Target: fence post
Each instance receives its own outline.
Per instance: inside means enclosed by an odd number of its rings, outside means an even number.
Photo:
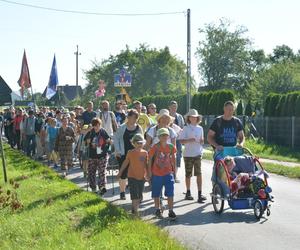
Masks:
[[[266,122],[265,126],[266,130],[265,128],[266,137],[265,135],[266,141],[267,144],[269,140],[268,133],[269,135],[269,133],[268,129],[269,131],[269,117],[265,117],[265,124]]]
[[[291,139],[292,144],[292,148],[294,148],[295,144],[295,116],[292,116],[292,132],[291,130],[292,134],[291,133],[292,139],[291,137],[292,141]]]

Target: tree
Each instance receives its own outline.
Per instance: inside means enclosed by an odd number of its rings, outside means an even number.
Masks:
[[[231,32],[231,24],[227,20],[221,19],[219,25],[211,24],[206,25],[204,29],[199,29],[199,32],[205,35],[205,39],[199,42],[196,54],[199,60],[198,69],[203,78],[204,82],[208,85],[209,89],[216,90],[225,88],[237,90],[242,96],[252,78],[253,68],[257,67],[256,63],[261,63],[263,60],[263,56],[261,52],[250,54],[251,48],[251,43],[249,38],[245,37],[247,30],[243,27],[237,27]],[[255,56],[255,60],[251,60],[254,58]]]
[[[140,47],[134,50],[130,50],[128,46],[117,55],[113,56],[113,55],[99,63],[100,62],[94,62],[92,68],[84,73],[89,83],[86,88],[83,100],[86,101],[95,99],[95,94],[94,94],[98,87],[98,80],[103,79],[106,83],[106,94],[111,97],[113,97],[121,90],[113,86],[113,78],[114,74],[118,74],[121,68],[125,67],[128,73],[132,74],[132,87],[128,88],[127,93],[133,98],[149,95],[182,94],[186,93],[186,65],[175,56],[171,54],[168,47],[159,50],[155,49],[151,49],[145,45],[140,45]]]
[[[273,92],[274,93],[285,93],[293,91],[300,90],[300,78],[299,73],[300,67],[300,63],[296,63],[288,61],[284,61],[274,64],[273,64],[256,74],[254,78],[253,83],[251,87],[253,88],[251,96],[253,96],[254,101],[263,101],[268,94]]]
[[[279,45],[281,46],[276,46],[273,50],[273,54],[269,56],[272,63],[276,63],[291,60],[289,61],[293,61],[295,60],[295,56],[292,49],[289,46],[285,45]]]

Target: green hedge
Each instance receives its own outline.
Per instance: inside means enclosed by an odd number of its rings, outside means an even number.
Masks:
[[[292,92],[285,94],[278,94],[272,93],[267,96],[264,108],[265,109],[264,116],[277,117],[299,116],[300,116],[300,91],[296,91],[298,92]]]
[[[219,90],[213,92],[211,91],[198,93],[192,96],[191,101],[191,108],[197,109],[199,113],[203,115],[219,115],[223,114],[223,106],[226,101],[235,101],[234,95],[233,91],[229,90]],[[140,101],[146,106],[151,103],[155,103],[158,110],[164,108],[168,108],[170,101],[175,100],[178,104],[178,113],[185,114],[187,109],[186,106],[187,102],[186,95],[180,95],[176,96],[172,95],[161,95],[159,96],[147,96],[137,99]]]

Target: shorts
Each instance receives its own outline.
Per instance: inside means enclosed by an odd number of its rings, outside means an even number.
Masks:
[[[119,165],[119,171],[121,167],[126,158],[125,154],[124,156],[122,156],[119,158],[117,158]],[[120,178],[121,179],[127,179],[128,169],[129,166],[127,166],[124,170]]]
[[[201,174],[201,161],[202,157],[200,156],[196,156],[198,157],[184,157],[185,167],[185,174],[187,178],[192,177],[193,171],[194,169],[194,176],[200,176]]]
[[[168,174],[164,176],[157,176],[153,175],[152,178],[151,183],[152,181],[152,198],[157,198],[161,196],[162,189],[163,185],[165,187],[165,191],[164,195],[167,197],[173,197],[174,195],[174,175],[172,174]]]
[[[131,200],[139,199],[143,199],[144,184],[145,182],[144,180],[140,180],[133,178],[128,177],[128,183],[129,187]]]

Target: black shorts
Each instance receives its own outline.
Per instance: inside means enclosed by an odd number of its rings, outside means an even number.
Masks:
[[[143,199],[144,183],[146,182],[143,180],[139,180],[132,178],[128,178],[128,183],[130,192],[131,200],[139,199]]]
[[[122,156],[119,158],[117,158],[119,165],[119,171],[121,167],[126,158],[126,156]],[[121,179],[127,179],[128,169],[128,165],[124,170],[120,178]]]

